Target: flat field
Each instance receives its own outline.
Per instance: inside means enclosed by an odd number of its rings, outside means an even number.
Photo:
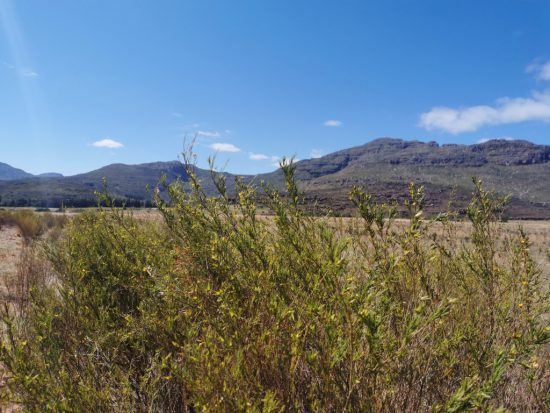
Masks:
[[[521,227],[529,236],[532,244],[531,249],[533,256],[542,269],[546,279],[550,279],[550,220],[523,220],[503,222],[499,224],[505,234],[512,235]],[[0,294],[5,295],[5,282],[7,278],[15,276],[17,272],[17,266],[24,243],[17,229],[12,226],[6,226],[0,229]],[[137,219],[159,221],[163,219],[157,210],[144,209],[132,210],[133,214]],[[470,231],[470,224],[466,222],[459,222],[456,226],[456,236],[459,241],[468,242]],[[354,223],[355,218],[329,218],[336,227],[344,223],[344,227]],[[78,210],[72,210],[67,213],[68,217],[78,215]],[[407,220],[398,220],[396,225],[405,225]],[[440,226],[434,225],[434,232],[439,232]]]

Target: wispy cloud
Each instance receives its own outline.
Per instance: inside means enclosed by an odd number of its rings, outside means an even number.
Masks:
[[[220,135],[220,133],[216,131],[205,131],[199,130],[197,133],[198,136],[207,137],[211,138],[214,137],[219,137]]]
[[[538,80],[546,81],[550,81],[550,61],[543,62],[541,61],[535,61],[526,67],[526,72],[529,73],[534,74]]]
[[[332,119],[333,120],[328,120],[324,122],[324,126],[331,127],[338,127],[342,126],[342,122],[341,121]]]
[[[242,150],[241,149],[230,143],[214,143],[210,145],[210,148],[216,151],[221,152],[225,152],[234,153],[239,152]]]
[[[200,124],[198,123],[190,123],[185,125],[181,128],[184,130],[195,129],[199,128]]]
[[[319,149],[312,149],[310,153],[310,158],[319,158],[323,156],[323,151]]]
[[[278,156],[271,156],[270,159],[270,165],[278,168],[281,160],[282,159]]]
[[[256,161],[260,161],[270,159],[270,158],[268,155],[262,154],[251,153],[253,152],[249,153],[249,159]]]
[[[256,161],[266,161],[270,164],[268,165],[279,168],[279,163],[281,159],[279,156],[269,155],[258,153],[254,153],[250,152],[249,155],[249,159]]]
[[[454,134],[476,131],[483,126],[518,123],[528,121],[537,121],[550,122],[550,91],[544,92],[534,92],[531,98],[513,98],[505,97],[497,100],[494,106],[482,105],[455,109],[448,107],[436,107],[420,115],[420,125],[428,130],[440,130]]]
[[[32,70],[28,70],[26,69],[21,72],[21,74],[22,76],[31,78],[35,78],[39,77],[39,74],[36,72]]]
[[[24,77],[32,78],[36,78],[40,76],[39,75],[36,71],[29,69],[19,69],[14,65],[6,62],[2,62],[3,66],[10,70],[15,72],[15,73],[20,75]]]
[[[124,147],[122,143],[109,138],[107,138],[92,143],[92,147],[93,146],[97,148],[101,148],[116,149]]]
[[[177,112],[173,112],[172,111],[171,116],[178,118],[182,118],[184,116],[181,113]]]

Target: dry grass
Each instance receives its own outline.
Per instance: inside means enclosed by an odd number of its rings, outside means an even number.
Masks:
[[[518,220],[500,223],[501,231],[506,236],[511,236],[517,232],[518,228],[523,228],[532,242],[531,253],[545,275],[546,279],[550,279],[550,221],[541,221]],[[6,294],[7,283],[17,272],[23,251],[24,241],[20,230],[17,226],[4,224],[4,228],[0,226],[0,291]],[[162,222],[162,216],[157,209],[140,209],[133,211],[133,216],[138,220],[158,222]],[[456,222],[456,240],[460,243],[470,241],[471,227],[470,222]],[[352,227],[361,220],[357,218],[319,218],[328,222],[334,227],[340,226],[344,228]],[[50,213],[55,217],[64,217],[62,219],[72,218],[81,214],[78,210],[73,210],[66,214]],[[433,228],[435,233],[441,235],[442,227],[436,223]],[[397,220],[396,224],[402,227],[407,226],[407,220]],[[271,216],[265,215],[263,219],[272,220]]]
[[[62,214],[54,214],[49,212],[41,213],[37,213],[28,209],[19,209],[15,210],[6,210],[0,211],[0,228],[8,226],[16,226],[19,230],[20,233],[27,242],[42,235],[47,232],[61,228],[66,224],[68,218]]]
[[[7,288],[15,273],[16,275],[21,253],[24,244],[18,228],[14,226],[5,226],[0,229],[0,285],[1,297],[6,300],[8,292]]]
[[[25,285],[28,281],[28,277],[33,276],[30,272],[34,271],[45,264],[45,260],[36,256],[36,249],[33,242],[45,238],[51,241],[60,237],[62,229],[69,220],[68,215],[48,212],[35,212],[29,209],[0,210],[0,293],[4,300],[20,299],[24,294]]]

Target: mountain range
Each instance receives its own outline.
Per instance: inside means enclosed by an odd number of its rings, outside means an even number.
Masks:
[[[362,186],[382,200],[402,200],[407,194],[408,183],[413,181],[426,187],[427,210],[435,212],[445,208],[451,198],[459,209],[464,208],[471,193],[473,176],[480,178],[487,188],[503,195],[510,195],[508,215],[514,218],[550,218],[550,147],[521,140],[494,140],[472,145],[445,144],[441,146],[435,142],[410,141],[391,138],[380,138],[359,146],[335,152],[319,158],[296,162],[296,177],[306,197],[322,206],[344,213],[349,212],[350,204],[347,198],[350,189],[355,185]],[[7,205],[58,206],[63,202],[67,206],[85,206],[95,204],[94,192],[102,189],[102,180],[106,178],[109,193],[136,206],[152,198],[146,187],[154,187],[162,174],[170,181],[177,178],[186,179],[185,169],[180,162],[172,161],[134,165],[114,164],[87,173],[65,177],[57,175],[35,176],[0,162],[0,204]],[[245,182],[256,183],[264,181],[276,186],[284,184],[280,169],[270,173],[253,176],[241,175]],[[214,193],[209,171],[197,168],[197,172],[208,193]],[[228,182],[232,182],[235,175],[226,173]]]
[[[15,168],[5,163],[0,162],[0,181],[4,181],[13,180],[23,179],[35,177],[63,177],[63,175],[59,173],[45,173],[37,175],[34,175],[17,168]]]

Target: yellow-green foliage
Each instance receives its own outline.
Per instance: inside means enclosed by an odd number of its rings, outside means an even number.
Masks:
[[[460,243],[453,235],[453,223],[443,215],[432,221],[422,216],[422,189],[411,186],[408,225],[396,225],[394,207],[375,203],[371,197],[356,189],[351,195],[362,219],[338,223],[302,214],[291,166],[285,166],[288,193],[283,197],[270,188],[264,188],[272,218],[257,216],[253,189],[239,185],[236,206],[227,198],[223,178],[216,177],[221,196],[208,199],[191,172],[187,194],[178,183],[169,186],[170,203],[157,199],[164,223],[139,222],[119,209],[84,214],[70,223],[66,235],[47,251],[58,280],[31,292],[31,305],[7,315],[0,359],[9,377],[3,395],[29,411],[166,411],[273,412],[277,411],[394,412],[490,410],[502,407],[524,411],[542,411],[549,408],[543,351],[550,335],[542,317],[549,307],[539,281],[541,275],[529,253],[529,240],[520,229],[515,239],[500,239],[495,213],[502,205],[478,186],[467,213],[474,227],[470,243]],[[444,225],[443,235],[434,236],[430,229],[435,220]]]

